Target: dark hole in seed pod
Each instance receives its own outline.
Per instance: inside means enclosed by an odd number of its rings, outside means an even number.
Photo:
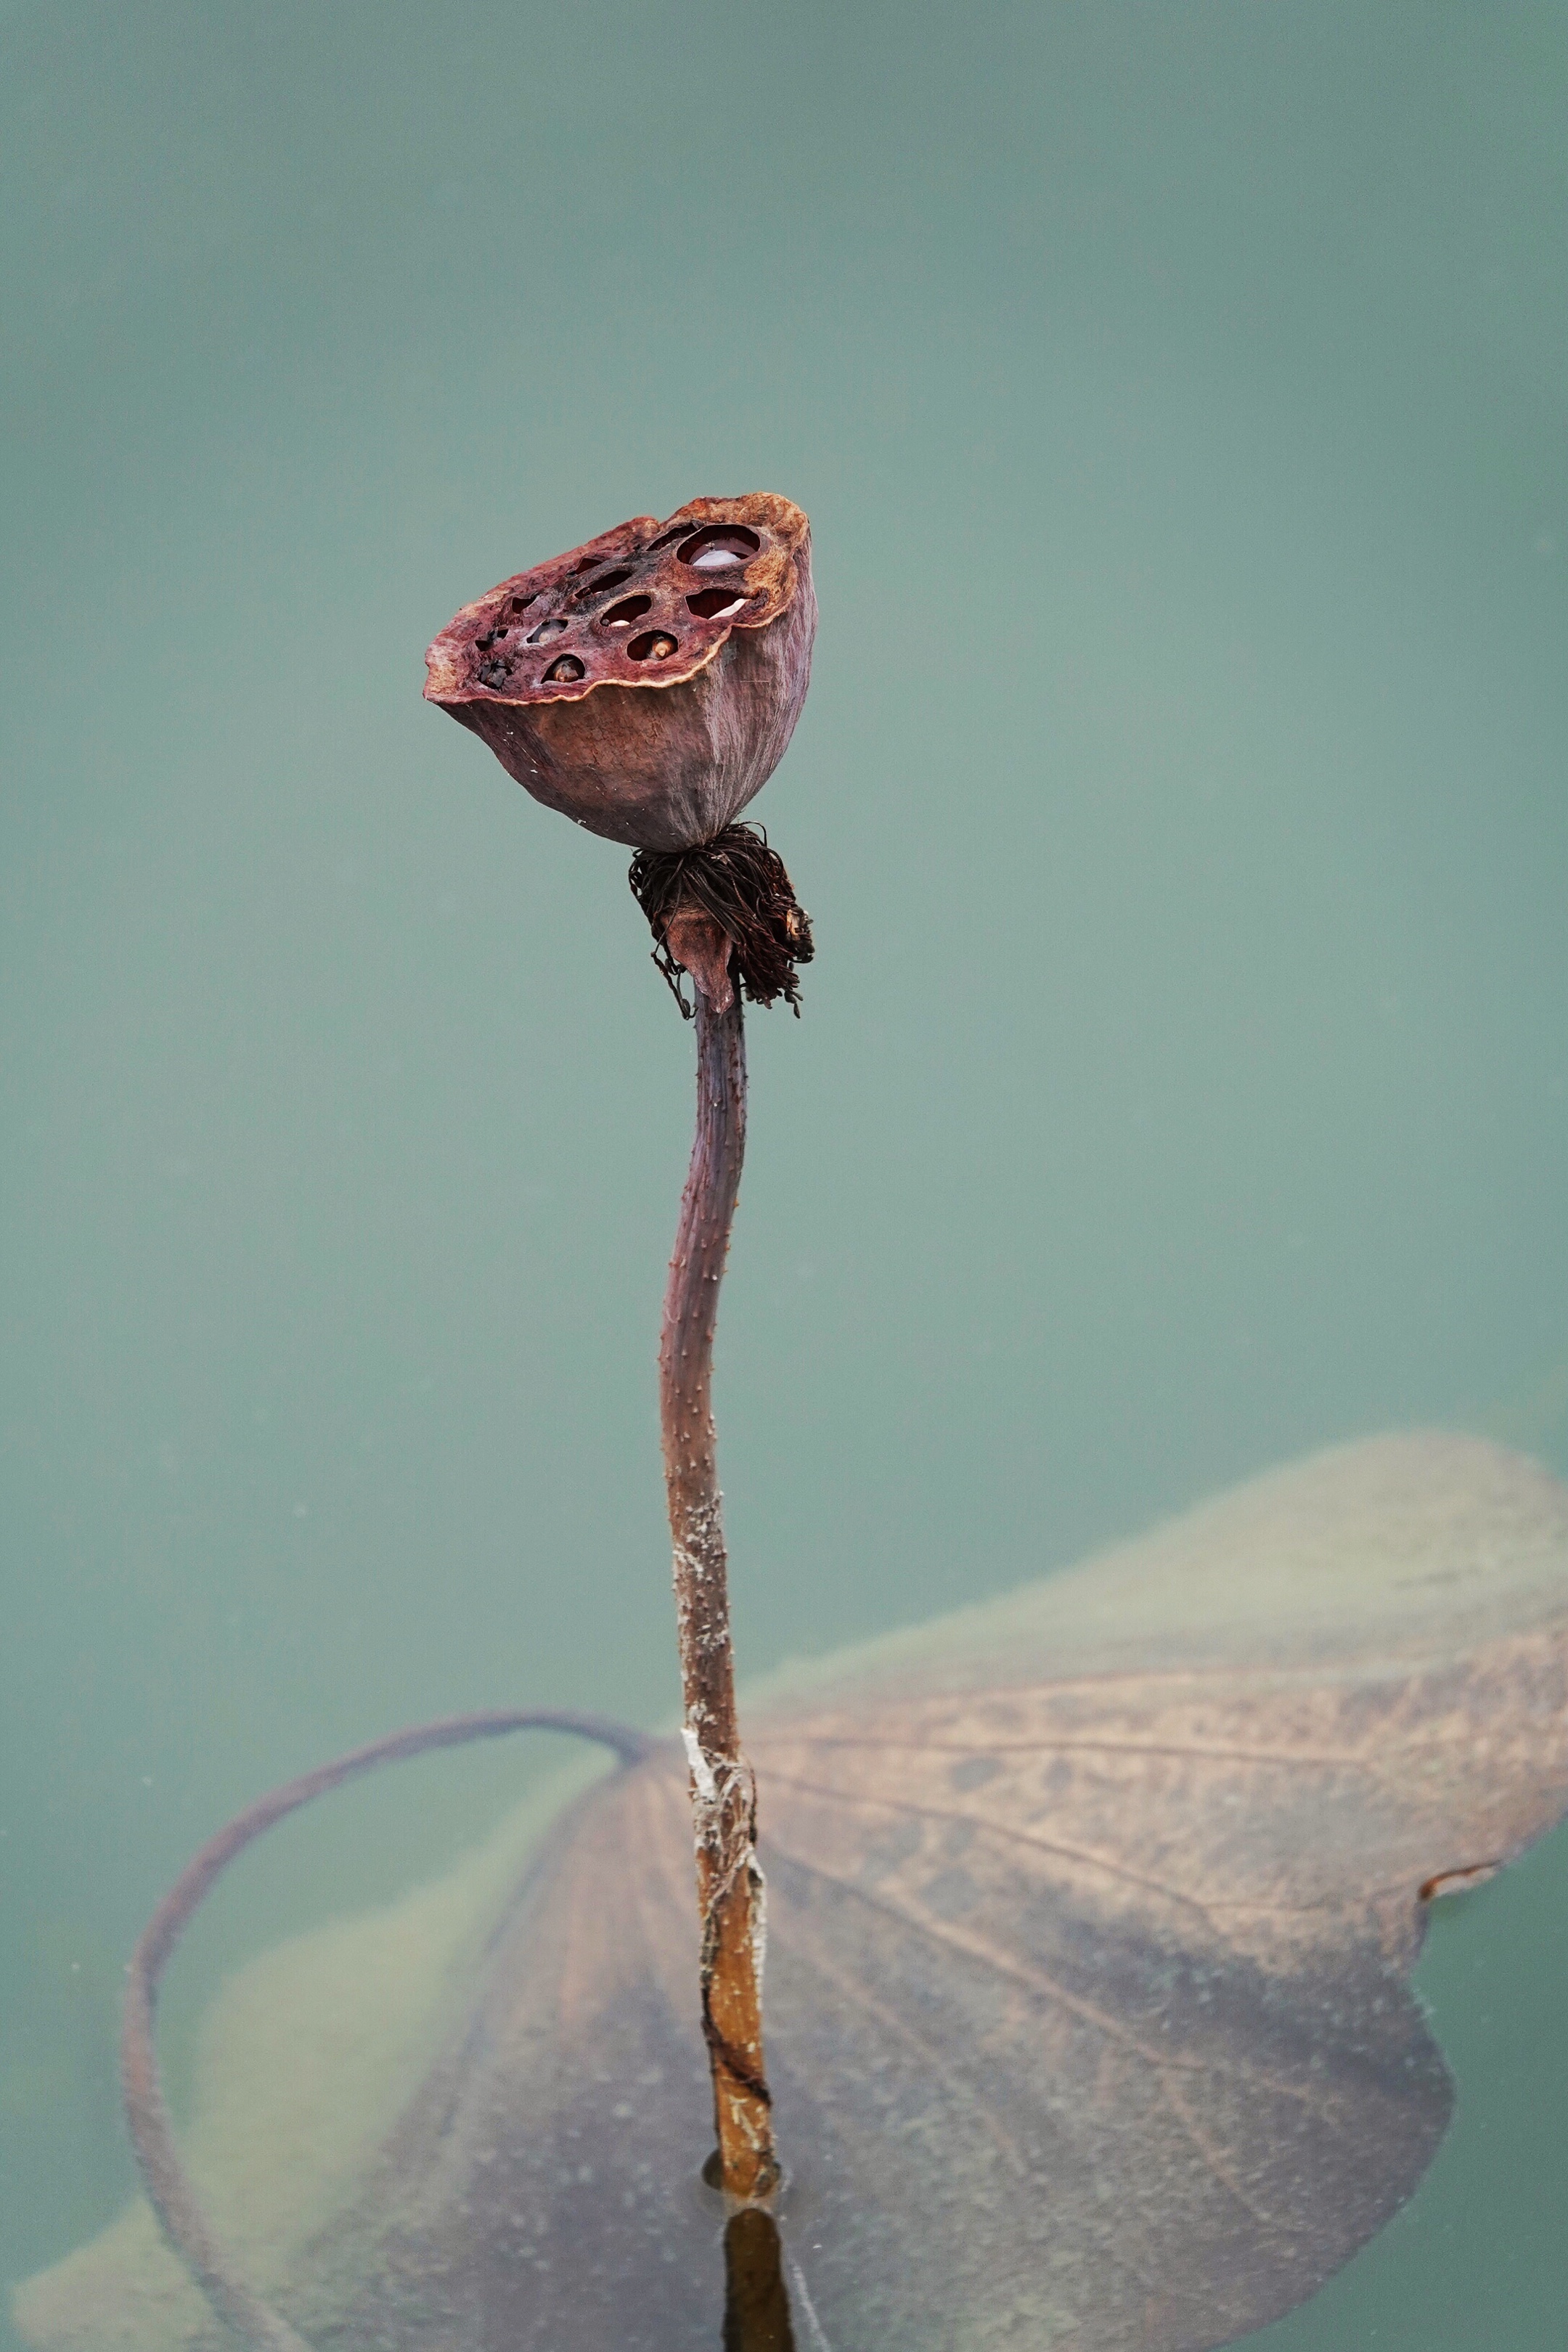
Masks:
[[[626,627],[647,613],[651,607],[653,598],[644,593],[624,599],[599,616],[601,625],[614,628]]]
[[[509,667],[504,661],[491,660],[479,666],[477,676],[482,684],[493,690],[497,689],[505,684],[509,675]]]
[[[510,609],[513,615],[520,614],[537,600],[537,592],[527,596],[514,596],[510,599]]]
[[[681,525],[671,530],[666,532],[650,543],[645,552],[652,552],[671,544],[685,535],[685,526]]]
[[[706,619],[727,617],[742,609],[750,599],[731,585],[711,587],[686,598],[688,609],[700,617]]]
[[[630,568],[616,568],[591,580],[585,581],[574,592],[574,597],[580,599],[607,592],[621,585],[632,576]]]
[[[678,551],[679,561],[694,568],[715,570],[743,561],[759,549],[761,542],[757,534],[743,527],[715,525],[705,528],[686,540]]]
[[[479,637],[476,641],[478,648],[482,651],[487,651],[493,646],[496,641],[497,633],[492,630]]]
[[[571,682],[581,679],[584,674],[584,665],[574,656],[565,655],[557,658],[545,672],[543,682],[547,684]]]
[[[668,658],[677,651],[677,640],[667,633],[660,631],[647,632],[631,641],[627,648],[628,656],[635,661],[660,660]]]
[[[544,620],[527,636],[526,643],[531,646],[538,645],[564,632],[568,625],[564,619],[556,617]]]

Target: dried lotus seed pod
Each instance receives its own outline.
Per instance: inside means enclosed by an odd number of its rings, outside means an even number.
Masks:
[[[428,648],[426,696],[484,740],[508,772],[535,797],[600,835],[638,848],[683,851],[709,841],[733,819],[766,782],[787,746],[806,692],[816,616],[806,515],[782,496],[694,499],[664,523],[641,517],[508,581],[458,613]]]

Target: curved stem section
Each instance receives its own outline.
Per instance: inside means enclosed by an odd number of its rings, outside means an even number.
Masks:
[[[129,2131],[145,2187],[165,2236],[216,2313],[252,2352],[311,2352],[304,2338],[246,2281],[214,2232],[181,2162],[166,2107],[155,2044],[156,2001],[160,1979],[184,1929],[223,1870],[254,1840],[310,1801],[378,1767],[434,1749],[534,1728],[563,1731],[610,1748],[626,1766],[642,1759],[654,1745],[644,1734],[607,1719],[560,1710],[499,1711],[446,1718],[399,1731],[281,1785],[239,1814],[200,1848],[160,1903],[137,1945],[127,1973],[121,2049],[122,2095]]]
[[[711,1393],[712,1347],[718,1302],[744,1153],[746,1085],[742,1005],[736,993],[718,1011],[700,981],[696,992],[698,1094],[695,1138],[666,1293],[659,1359],[661,1420],[684,1699],[684,1732],[691,1779],[699,1903],[702,1922],[701,1999],[712,2074],[719,2162],[723,2189],[742,2203],[765,2199],[777,2179],[762,2032],[761,1995],[765,1935],[765,1885],[755,1858],[755,1784],[740,1748]]]

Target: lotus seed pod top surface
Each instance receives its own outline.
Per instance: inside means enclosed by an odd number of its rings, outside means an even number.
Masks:
[[[536,798],[605,837],[636,847],[680,850],[710,839],[754,797],[784,755],[805,696],[816,616],[806,515],[782,496],[695,499],[665,521],[638,517],[571,551],[509,579],[459,612],[428,648],[426,695],[486,741],[508,772]]]

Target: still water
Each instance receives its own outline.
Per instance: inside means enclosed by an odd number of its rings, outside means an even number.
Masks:
[[[1,6],[5,432],[5,1587],[0,2040],[3,2272],[18,2279],[100,2228],[131,2189],[111,2057],[121,1966],[148,1908],[195,1843],[263,1786],[406,1718],[489,1704],[575,1706],[661,1722],[677,1697],[652,1390],[653,1331],[689,1121],[689,1045],[652,969],[617,854],[535,809],[419,698],[422,647],[459,603],[520,566],[706,490],[776,488],[812,514],[822,618],[813,694],[787,761],[758,805],[818,927],[803,1020],[753,1019],[752,1149],[721,1329],[720,1412],[741,1656],[753,1675],[1005,1589],[1281,1458],[1373,1430],[1436,1423],[1500,1434],[1568,1474],[1563,724],[1568,548],[1562,187],[1568,26],[1556,5],[1028,8],[430,14],[407,7],[11,5]],[[1418,1979],[1460,2088],[1458,2121],[1414,2203],[1340,2279],[1263,2340],[1278,2346],[1542,2347],[1562,2341],[1566,1843],[1438,1912]],[[251,1856],[177,1963],[165,2041],[178,2094],[212,1986],[280,1933],[383,1899],[447,1866],[552,1768],[541,1748],[414,1765]]]

